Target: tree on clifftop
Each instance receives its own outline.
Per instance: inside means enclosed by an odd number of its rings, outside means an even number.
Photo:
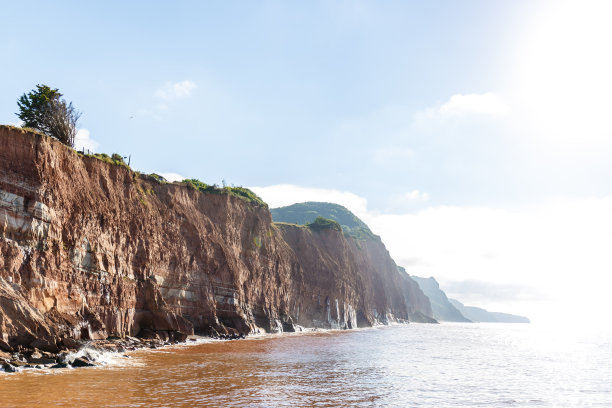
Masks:
[[[53,89],[45,85],[36,85],[36,88],[27,94],[23,94],[18,100],[19,113],[15,114],[24,122],[22,127],[32,128],[40,131],[59,140],[63,143],[72,147],[74,146],[74,141],[77,131],[77,122],[81,115],[73,106],[71,102],[67,103],[65,99],[60,99],[62,95],[58,89]]]

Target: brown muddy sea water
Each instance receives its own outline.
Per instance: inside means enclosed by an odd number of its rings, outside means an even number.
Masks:
[[[382,406],[405,407],[441,407],[474,406],[490,407],[527,406],[612,406],[612,341],[609,335],[570,336],[560,341],[558,334],[532,325],[476,324],[453,324],[431,325],[410,325],[341,332],[318,332],[295,335],[280,335],[225,342],[218,341],[130,353],[131,358],[118,358],[104,367],[57,370],[27,370],[14,374],[0,374],[0,407],[7,407],[277,407],[363,407]]]

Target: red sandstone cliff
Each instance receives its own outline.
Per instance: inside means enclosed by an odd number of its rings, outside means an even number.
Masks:
[[[348,240],[338,231],[313,231],[307,228],[273,224],[268,209],[227,194],[206,194],[179,184],[164,184],[123,167],[81,155],[48,137],[0,125],[0,346],[7,348],[36,343],[38,348],[55,349],[75,338],[95,339],[110,336],[136,335],[178,339],[193,332],[249,332],[262,328],[268,331],[292,330],[295,324],[306,326],[350,328],[395,320],[408,320],[412,315],[432,315],[429,302],[413,281],[400,275],[381,242]]]

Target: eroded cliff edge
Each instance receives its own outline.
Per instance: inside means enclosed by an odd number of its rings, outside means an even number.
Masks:
[[[267,208],[227,194],[206,194],[183,185],[164,183],[92,157],[83,156],[48,137],[0,125],[0,346],[7,349],[35,344],[42,349],[60,348],[74,339],[98,339],[113,336],[137,335],[180,339],[193,332],[248,333],[261,328],[267,331],[293,330],[295,325],[331,328],[352,328],[397,320],[405,321],[416,312],[432,315],[429,302],[411,279],[398,275],[382,243],[357,244],[336,231],[320,231],[273,224]]]

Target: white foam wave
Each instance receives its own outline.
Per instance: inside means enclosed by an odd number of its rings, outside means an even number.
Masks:
[[[103,365],[114,365],[119,364],[127,358],[124,355],[117,352],[100,350],[86,345],[78,350],[79,351],[69,353],[66,355],[65,362],[71,364],[75,359],[80,358],[94,362]]]

